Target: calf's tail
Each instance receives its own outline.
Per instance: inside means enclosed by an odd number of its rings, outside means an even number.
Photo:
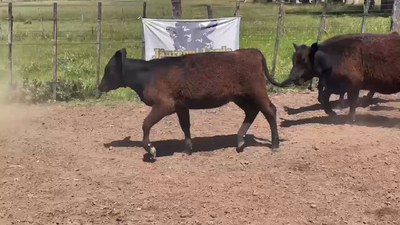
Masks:
[[[262,65],[264,74],[270,83],[271,83],[276,86],[281,87],[288,87],[291,85],[286,85],[278,82],[272,77],[271,76],[269,73],[265,58],[261,51],[259,51],[261,55],[262,59]]]

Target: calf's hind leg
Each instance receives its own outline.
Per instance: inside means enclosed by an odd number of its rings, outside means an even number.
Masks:
[[[279,137],[277,128],[276,117],[276,107],[269,99],[267,95],[259,100],[260,109],[269,123],[271,131],[271,133],[272,151],[278,151],[279,149]]]
[[[237,134],[238,143],[237,152],[242,152],[244,148],[245,144],[244,137],[251,125],[254,121],[259,112],[259,106],[249,100],[248,101],[244,100],[240,100],[242,101],[235,101],[235,102],[245,113],[245,118]]]
[[[365,99],[361,104],[361,106],[365,108],[372,104],[373,99],[373,95],[376,93],[374,91],[370,91],[367,95]]]
[[[150,129],[163,118],[168,115],[172,114],[174,111],[169,107],[164,106],[159,104],[155,104],[152,108],[149,114],[145,119],[142,127],[143,131],[143,140],[142,142],[144,149],[154,157],[156,157],[156,150],[154,146],[152,146],[149,139]]]
[[[339,102],[339,108],[344,109],[345,107],[344,101],[344,97],[345,93],[341,93],[340,95]]]
[[[190,131],[190,118],[189,109],[178,109],[176,112],[178,116],[180,125],[183,132],[184,132],[185,138],[185,146],[184,153],[191,155],[192,151],[192,143]]]

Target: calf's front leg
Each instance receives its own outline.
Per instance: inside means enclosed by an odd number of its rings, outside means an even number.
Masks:
[[[145,119],[142,127],[143,131],[143,140],[142,142],[143,146],[147,152],[151,154],[154,159],[156,156],[156,149],[150,142],[149,136],[150,132],[150,129],[163,118],[168,115],[172,114],[174,111],[170,108],[160,104],[155,104],[152,108],[149,114]]]
[[[318,84],[318,100],[322,105],[323,103],[323,97],[322,97],[323,95],[324,87],[322,79],[320,77]]]
[[[332,93],[332,92],[329,88],[325,88],[325,90],[323,92],[323,106],[325,113],[329,115],[330,116],[336,116],[336,113],[332,110],[329,100]]]
[[[355,121],[355,113],[357,105],[359,93],[359,90],[352,90],[348,92],[348,97],[350,108],[348,122],[350,123],[354,123]]]

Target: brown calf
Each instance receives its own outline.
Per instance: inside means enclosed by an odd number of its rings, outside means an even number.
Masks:
[[[279,150],[279,140],[276,119],[276,109],[268,96],[265,81],[266,75],[271,81],[263,54],[258,49],[245,49],[229,52],[211,52],[158,59],[148,61],[126,58],[126,49],[121,49],[112,56],[105,69],[105,73],[99,86],[100,92],[106,92],[123,87],[129,87],[135,91],[146,105],[153,108],[144,121],[143,126],[143,144],[146,151],[155,156],[157,151],[151,144],[149,138],[150,129],[164,117],[176,113],[185,136],[185,152],[191,155],[192,145],[190,125],[189,109],[208,109],[222,106],[232,101],[245,112],[245,119],[237,134],[238,142],[238,150],[242,151],[244,147],[244,136],[260,110],[270,124],[273,150]],[[275,85],[280,85],[273,81]]]

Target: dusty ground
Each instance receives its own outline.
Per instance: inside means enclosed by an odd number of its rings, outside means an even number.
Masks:
[[[284,94],[271,97],[278,110],[279,133],[282,140],[280,153],[272,154],[270,150],[270,128],[264,117],[260,114],[248,133],[256,135],[257,139],[248,138],[249,145],[242,154],[235,151],[236,133],[245,115],[233,103],[215,110],[191,111],[192,132],[196,152],[191,156],[185,158],[181,152],[183,135],[175,115],[165,118],[152,129],[151,138],[155,143],[161,156],[153,163],[143,161],[144,150],[139,146],[142,137],[141,124],[150,109],[141,104],[115,107],[1,106],[0,123],[0,224],[163,224],[239,224],[400,224],[400,95],[385,96],[375,95],[379,104],[365,109],[357,108],[356,125],[344,125],[345,116],[333,123],[316,105],[316,94]],[[339,113],[347,114],[348,108]],[[289,107],[287,113],[283,107]]]

